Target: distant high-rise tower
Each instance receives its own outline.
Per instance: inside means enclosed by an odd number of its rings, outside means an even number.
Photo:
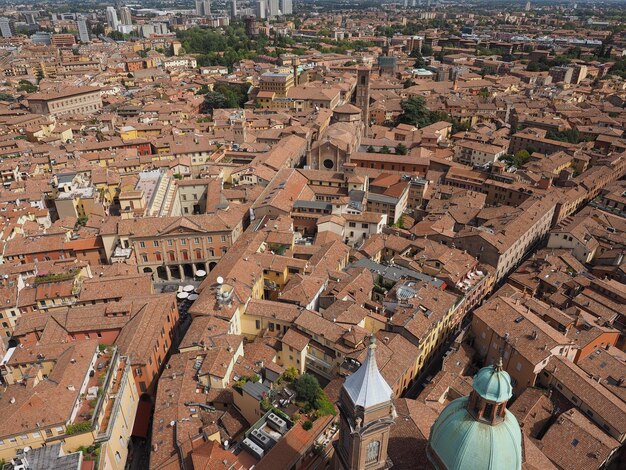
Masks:
[[[115,8],[111,6],[108,6],[106,10],[106,14],[107,22],[110,27],[116,31],[119,25],[119,22]]]
[[[362,112],[362,121],[364,125],[364,133],[366,137],[369,135],[369,123],[370,87],[370,83],[371,69],[368,67],[359,67],[357,70],[357,80],[355,100],[356,106],[360,108]]]
[[[393,392],[377,368],[375,352],[376,345],[372,336],[365,360],[357,371],[347,377],[342,387],[338,404],[340,411],[339,438],[336,442],[333,469],[338,470],[381,470],[389,468],[392,464],[388,458],[387,452],[390,430],[395,418],[395,411],[392,401]]]
[[[211,4],[210,0],[196,0],[195,4],[196,6],[196,15],[201,16],[205,16],[210,17],[211,15]]]
[[[237,15],[237,7],[236,0],[231,0],[231,10],[230,15],[232,19],[235,19]]]
[[[267,15],[266,10],[266,1],[264,0],[258,0],[256,4],[256,16],[260,19],[265,19]]]
[[[10,18],[2,17],[0,19],[0,32],[3,38],[9,38],[13,36],[13,31]]]
[[[289,15],[293,14],[293,1],[291,0],[280,0],[280,9],[283,15]]]
[[[88,24],[87,26],[87,20],[84,18],[79,18],[77,21],[77,25],[79,34],[79,38],[80,42],[85,43],[91,42],[90,41]]]
[[[131,13],[130,8],[129,8],[125,6],[120,8],[120,16],[121,24],[126,25],[132,25],[132,17]]]
[[[527,1],[525,7],[525,11],[528,12],[531,10],[531,2],[529,1]]]
[[[28,25],[36,25],[37,23],[36,19],[37,13],[35,12],[29,11],[25,11],[27,12],[22,12],[22,14],[25,20]]]
[[[268,0],[268,3],[267,16],[271,18],[279,15],[279,0]]]

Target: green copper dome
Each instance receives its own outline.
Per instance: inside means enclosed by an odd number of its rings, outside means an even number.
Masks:
[[[522,437],[520,427],[514,415],[506,409],[506,402],[512,397],[512,388],[509,374],[502,370],[502,364],[500,360],[496,365],[482,368],[474,377],[472,394],[468,397],[459,398],[451,402],[443,411],[432,426],[429,440],[428,453],[429,459],[438,470],[521,470],[523,458],[522,451]]]
[[[501,370],[501,365],[491,365],[481,369],[474,378],[473,383],[474,390],[484,399],[493,402],[500,403],[508,401],[512,395],[512,388],[510,376],[506,371]]]
[[[514,415],[507,410],[505,414],[505,419],[497,425],[493,425],[474,419],[467,409],[468,397],[463,397],[455,400],[447,406],[432,427],[428,451],[430,455],[431,462],[440,470],[522,470],[522,437],[519,425]]]

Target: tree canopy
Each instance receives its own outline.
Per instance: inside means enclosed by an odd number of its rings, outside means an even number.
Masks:
[[[401,102],[401,106],[403,111],[398,119],[399,123],[411,124],[421,128],[429,125],[440,120],[440,116],[439,113],[430,111],[426,106],[424,99],[419,96],[415,96]]]
[[[38,90],[38,86],[32,83],[27,80],[20,80],[18,86],[17,90],[20,92],[32,93],[37,91]]]
[[[402,101],[401,106],[403,110],[397,120],[397,124],[410,124],[422,128],[437,122],[444,121],[452,123],[452,132],[455,133],[464,130],[468,130],[470,126],[460,123],[459,121],[443,111],[432,111],[427,108],[424,99],[420,96],[414,96]]]
[[[247,91],[249,86],[245,84],[233,84],[219,83],[214,86],[214,90],[206,92],[202,107],[202,111],[207,114],[212,113],[214,109],[233,108],[239,108],[243,107],[248,98]],[[204,90],[205,89],[200,89],[200,95]]]
[[[395,147],[395,153],[399,155],[406,155],[408,151],[407,147],[404,144],[400,143]]]
[[[584,140],[580,135],[578,129],[568,129],[564,131],[559,131],[549,130],[546,134],[546,138],[570,143],[576,144]]]
[[[415,49],[411,52],[410,56],[415,59],[414,68],[423,68],[427,65],[420,51],[416,49]]]
[[[298,398],[311,404],[312,405],[316,400],[321,389],[318,381],[316,377],[310,374],[305,373],[298,378],[295,383],[295,390],[297,394]]]
[[[513,155],[511,154],[507,154],[501,159],[514,166],[520,168],[529,160],[531,156],[529,150],[521,149]]]
[[[231,67],[238,61],[252,58],[260,54],[266,53],[266,47],[269,41],[264,34],[253,40],[245,34],[245,30],[239,23],[226,27],[222,30],[196,27],[185,30],[178,30],[176,34],[186,52],[198,54],[197,61],[200,66],[220,65]]]

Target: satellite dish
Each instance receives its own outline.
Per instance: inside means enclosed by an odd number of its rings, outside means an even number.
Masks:
[[[224,280],[222,276],[218,276],[217,279],[217,283],[220,285],[222,285],[224,281]]]

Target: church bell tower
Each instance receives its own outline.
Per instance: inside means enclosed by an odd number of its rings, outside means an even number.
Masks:
[[[370,120],[369,116],[370,98],[370,85],[371,69],[368,67],[357,67],[357,81],[355,99],[355,105],[362,110],[362,121],[364,125],[364,136],[368,138],[369,134]]]
[[[387,451],[391,425],[394,423],[395,411],[392,401],[393,392],[377,368],[375,353],[376,347],[374,335],[372,336],[366,358],[358,370],[346,379],[342,388],[338,405],[340,412],[340,423],[339,438],[336,444],[333,469],[338,470],[380,470],[390,468],[391,462],[387,455]]]

